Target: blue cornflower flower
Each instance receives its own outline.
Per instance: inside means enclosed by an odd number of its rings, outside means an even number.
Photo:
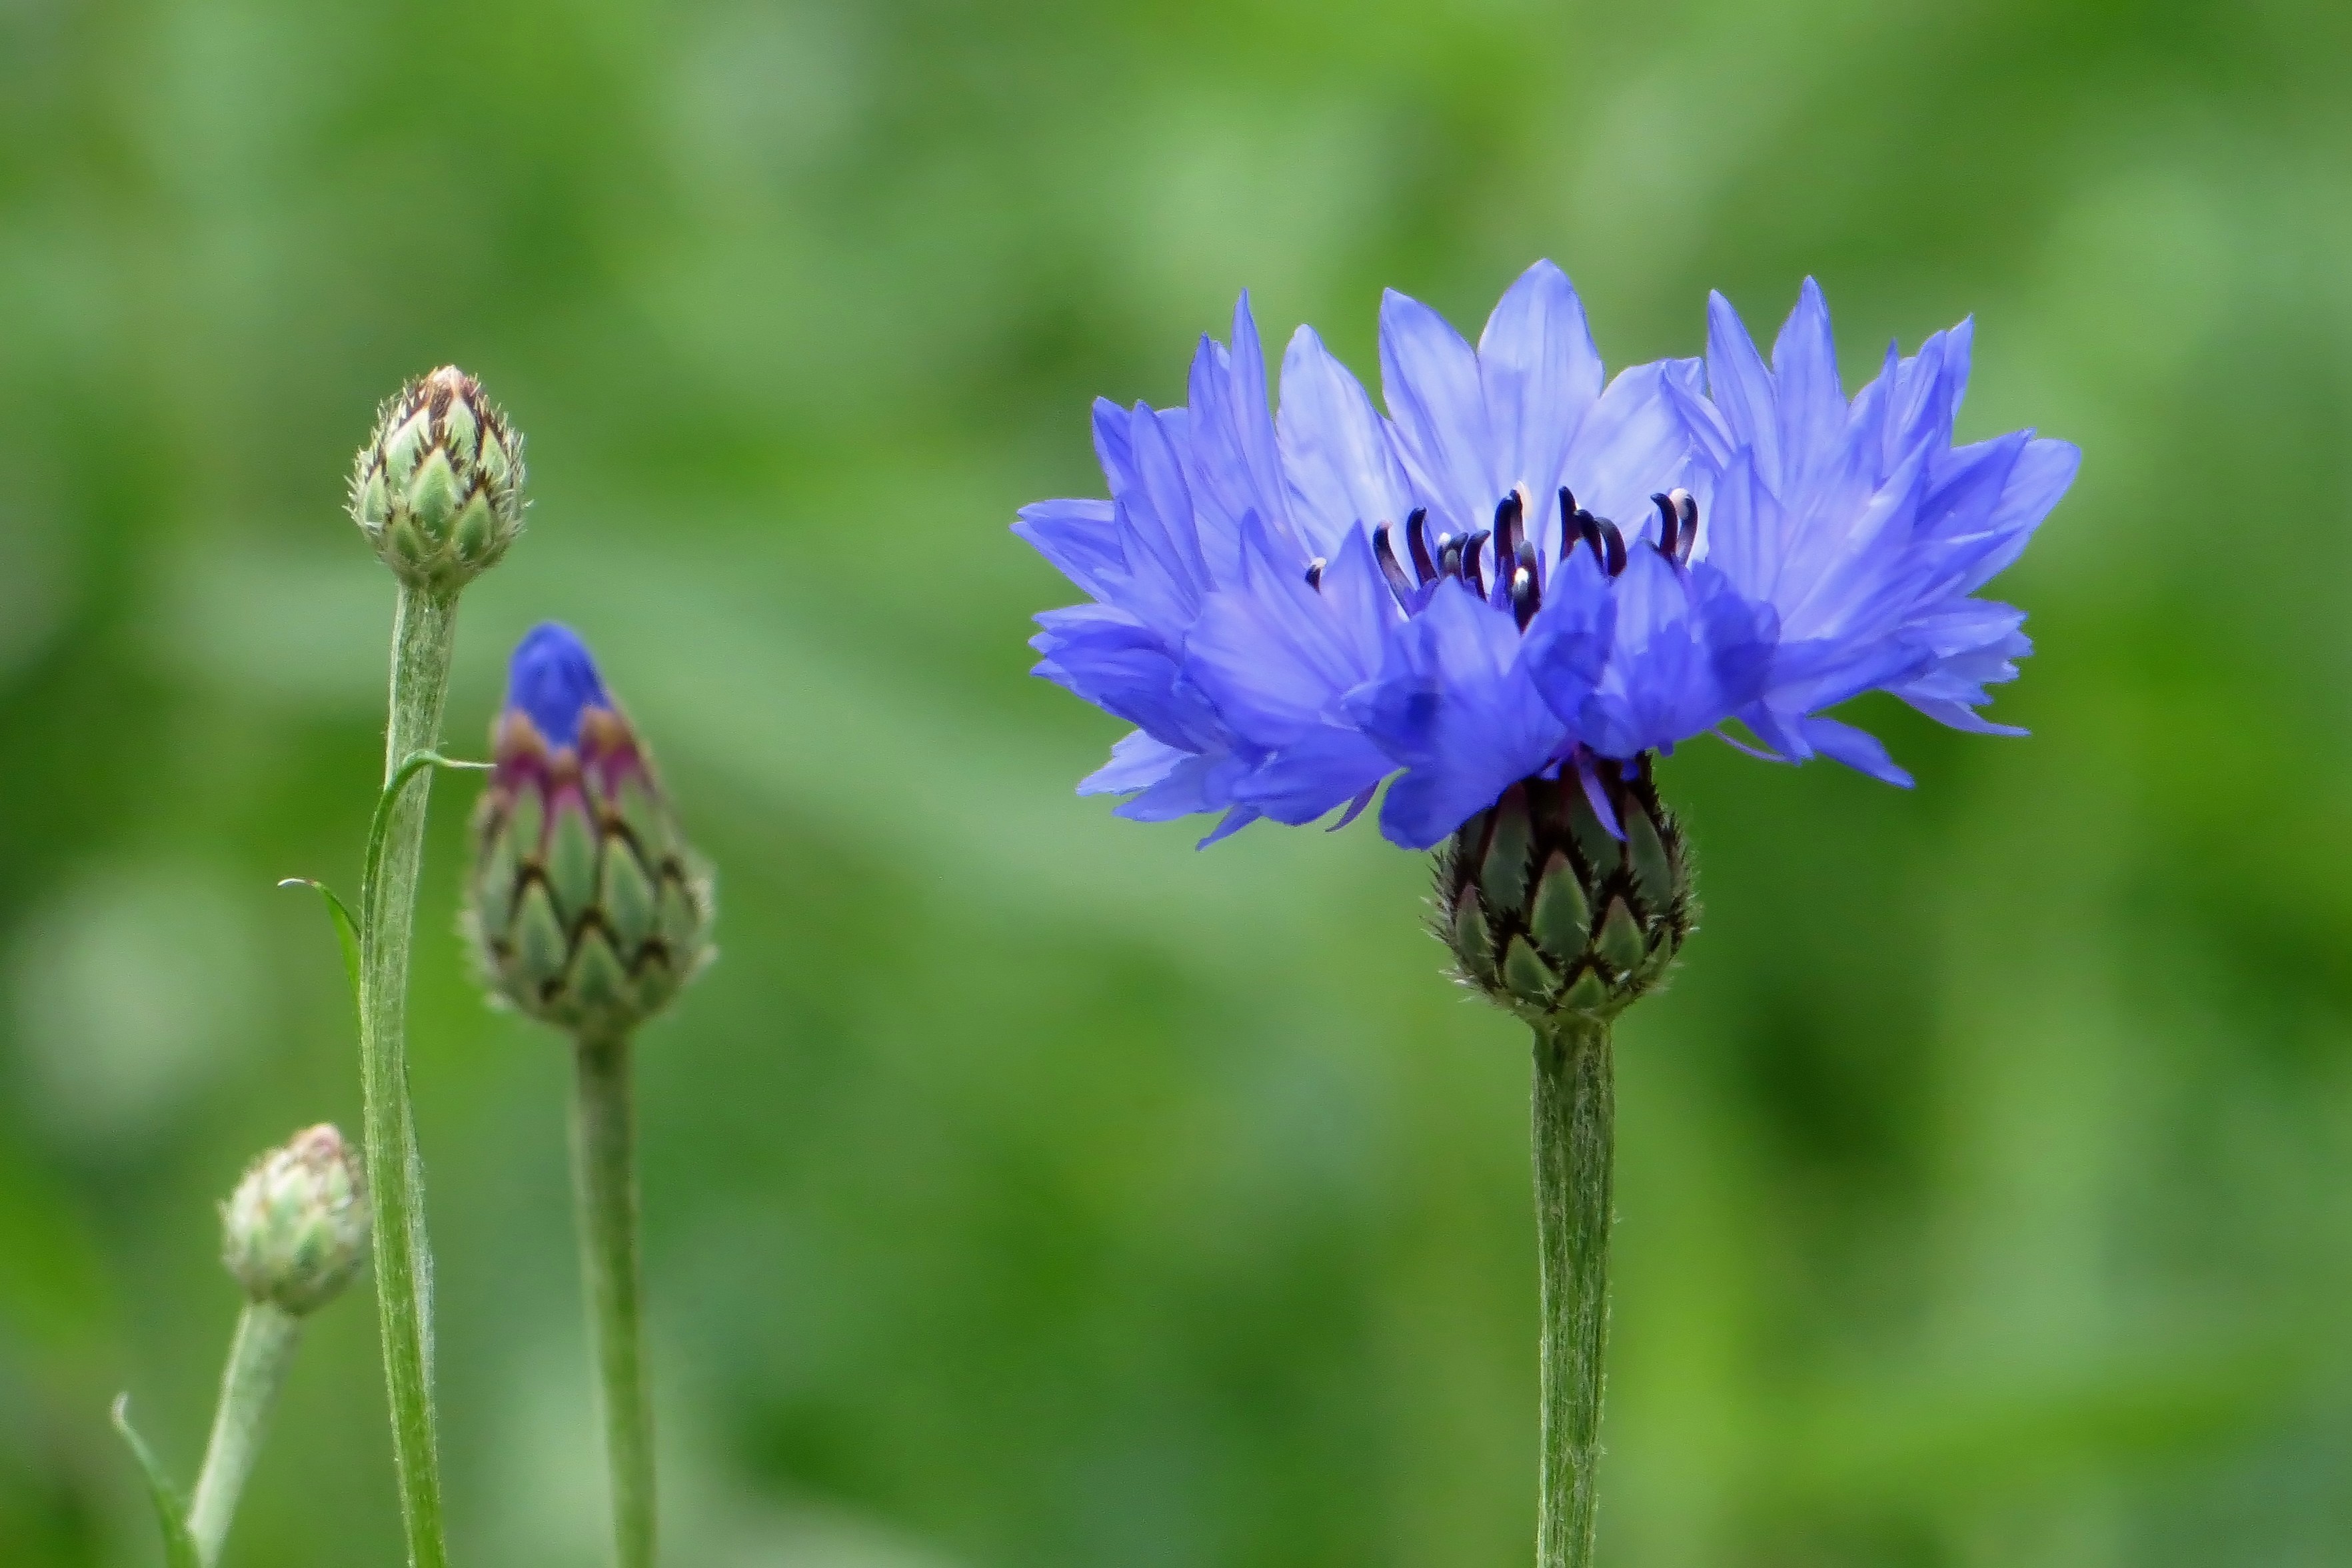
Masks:
[[[1950,431],[1966,380],[1969,328],[1939,334],[1848,401],[1839,385],[1825,306],[1810,282],[1768,370],[1720,296],[1713,300],[1706,361],[1665,360],[1605,379],[1580,301],[1559,269],[1539,262],[1506,292],[1474,349],[1429,308],[1391,291],[1381,311],[1384,420],[1354,378],[1302,327],[1283,358],[1279,417],[1267,406],[1263,355],[1245,295],[1235,310],[1233,348],[1202,339],[1184,409],[1096,407],[1096,442],[1112,498],[1026,507],[1016,528],[1095,601],[1041,616],[1038,672],[1138,726],[1081,790],[1129,794],[1120,813],[1146,820],[1221,810],[1212,841],[1262,816],[1300,824],[1339,810],[1350,821],[1392,774],[1381,830],[1407,848],[1433,846],[1522,780],[1575,776],[1601,823],[1619,832],[1609,776],[1738,719],[1779,759],[1827,754],[1893,782],[1909,782],[1873,737],[1821,712],[1868,689],[1886,689],[1948,725],[2000,732],[1973,711],[2028,649],[2019,612],[1969,595],[2012,559],[2073,477],[2075,449],[2024,432],[1956,449]]]
[[[1700,551],[1744,599],[1768,612],[1778,638],[1765,686],[1738,715],[1775,755],[1796,761],[1819,751],[1894,784],[1912,782],[1873,736],[1819,713],[1864,691],[1884,689],[1948,726],[1984,733],[2023,733],[1980,717],[1988,684],[2015,677],[2015,661],[2031,651],[2020,610],[1970,595],[2014,559],[2074,479],[2081,455],[2073,444],[2020,431],[1956,448],[1951,436],[1969,376],[1973,321],[1931,336],[1910,359],[1890,345],[1881,374],[1848,400],[1842,391],[1825,301],[1811,278],[1776,342],[1769,370],[1727,299],[1711,297],[1705,398],[1678,382],[1673,391],[1706,457],[1708,526]]]
[[[1654,601],[1648,563],[1632,571],[1622,532],[1573,496],[1621,512],[1689,473],[1694,444],[1670,379],[1696,395],[1696,361],[1638,367],[1607,385],[1580,303],[1563,274],[1545,262],[1507,292],[1474,350],[1423,306],[1392,293],[1382,308],[1383,363],[1394,425],[1381,420],[1360,383],[1302,327],[1284,354],[1279,419],[1268,407],[1262,350],[1245,295],[1235,310],[1232,348],[1202,339],[1184,409],[1096,407],[1096,444],[1112,499],[1049,501],[1024,509],[1016,528],[1094,600],[1040,616],[1039,673],[1139,727],[1081,790],[1130,794],[1120,813],[1149,821],[1213,810],[1226,813],[1209,842],[1262,816],[1294,824],[1361,811],[1383,779],[1402,770],[1382,810],[1383,831],[1401,845],[1428,848],[1518,779],[1591,758],[1569,715],[1586,704],[1639,738],[1689,705],[1685,687],[1717,693],[1712,664],[1634,691],[1609,681],[1612,623],[1623,601],[1635,639],[1688,664],[1687,614]],[[1753,696],[1745,686],[1733,699],[1712,695],[1707,725]],[[1664,596],[1688,598],[1679,561]]]

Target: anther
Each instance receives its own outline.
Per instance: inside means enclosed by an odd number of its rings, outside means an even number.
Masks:
[[[1373,530],[1372,540],[1377,564],[1399,601],[1409,608],[1415,586],[1407,577],[1395,554],[1391,534],[1391,525],[1383,522]]]
[[[1443,577],[1459,577],[1461,570],[1461,546],[1455,536],[1448,532],[1441,532],[1436,538],[1437,575]]]
[[[1493,536],[1496,542],[1496,556],[1498,562],[1515,557],[1524,518],[1523,503],[1518,494],[1515,491],[1499,501],[1495,510]]]
[[[1420,583],[1428,584],[1440,574],[1433,558],[1426,532],[1427,511],[1425,507],[1416,507],[1410,513],[1406,522],[1405,532],[1409,552]]]
[[[1314,558],[1307,568],[1305,573],[1305,580],[1310,588],[1319,591],[1320,582],[1327,564],[1327,558]]]
[[[1597,517],[1592,520],[1601,542],[1596,545],[1596,553],[1601,553],[1607,575],[1612,578],[1623,571],[1627,561],[1627,552],[1622,533],[1614,523],[1607,518]]]
[[[1579,506],[1567,517],[1568,524],[1573,528],[1579,540],[1591,549],[1596,561],[1606,570],[1607,552],[1600,531],[1599,519]],[[1564,489],[1564,500],[1570,498]]]
[[[1698,508],[1695,497],[1686,489],[1675,487],[1667,494],[1676,510],[1680,522],[1678,561],[1687,562],[1695,546],[1698,522]]]
[[[1521,566],[1512,575],[1510,591],[1511,605],[1517,627],[1524,632],[1540,607],[1540,592],[1534,571],[1529,567]]]
[[[1680,511],[1673,499],[1665,493],[1653,493],[1649,497],[1660,514],[1660,552],[1670,560],[1678,560],[1678,533],[1681,522]]]
[[[1462,542],[1459,573],[1475,594],[1482,599],[1486,597],[1482,564],[1482,548],[1490,535],[1486,529],[1471,532]]]

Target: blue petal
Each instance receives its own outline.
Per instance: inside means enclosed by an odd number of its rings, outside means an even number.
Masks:
[[[1996,723],[1979,716],[1969,707],[1958,702],[1919,698],[1902,693],[1898,693],[1907,704],[1927,716],[1950,727],[1967,732],[2006,737],[2022,737],[2029,733],[2024,727]]]
[[[1389,789],[1381,815],[1383,834],[1404,848],[1426,849],[1497,799],[1508,785],[1540,770],[1566,754],[1570,736],[1537,691],[1521,654],[1519,632],[1510,614],[1479,600],[1455,579],[1440,585],[1429,607],[1390,639],[1391,663],[1377,682],[1346,700],[1349,711],[1381,747],[1408,768]]]
[[[1031,643],[1044,657],[1033,672],[1173,746],[1200,752],[1216,745],[1222,729],[1209,703],[1181,677],[1178,664],[1158,634],[1128,614],[1110,607],[1087,605],[1045,612],[1035,619],[1044,629]]]
[[[1571,726],[1604,675],[1615,627],[1616,601],[1608,581],[1588,549],[1575,550],[1544,586],[1543,604],[1527,629],[1522,655],[1539,693],[1557,716]]]
[[[1158,781],[1115,808],[1114,814],[1135,821],[1160,821],[1208,811],[1227,810],[1232,804],[1232,785],[1248,770],[1248,763],[1229,754],[1187,756]]]
[[[1012,529],[1080,588],[1098,599],[1108,598],[1126,574],[1124,556],[1120,549],[1112,503],[1099,499],[1048,500],[1022,507]]]
[[[1411,508],[1406,479],[1369,398],[1354,376],[1328,353],[1312,329],[1302,326],[1292,339],[1283,361],[1278,423],[1279,447],[1292,514],[1311,550],[1329,556],[1351,532],[1384,522],[1401,522]]]
[[[611,703],[585,643],[568,627],[553,622],[535,625],[520,641],[512,653],[505,707],[522,712],[551,747],[576,746],[583,716],[590,709],[610,709]]]
[[[1508,486],[1496,471],[1495,444],[1485,405],[1477,355],[1436,311],[1392,289],[1384,295],[1380,319],[1383,393],[1410,470],[1435,500],[1444,528],[1461,534],[1481,528]]]
[[[1278,749],[1234,787],[1234,799],[1257,808],[1273,820],[1295,826],[1311,822],[1370,789],[1396,768],[1393,760],[1360,730],[1324,724],[1303,733],[1293,742]]]
[[[1706,364],[1708,396],[1726,429],[1730,446],[1748,448],[1757,472],[1765,485],[1778,493],[1782,480],[1780,427],[1773,379],[1735,309],[1720,292],[1709,294]]]
[[[1497,498],[1515,483],[1526,483],[1538,499],[1549,497],[1559,485],[1570,440],[1603,387],[1603,366],[1591,338],[1583,307],[1564,272],[1546,259],[1530,267],[1504,296],[1488,320],[1476,350],[1486,411],[1499,455]]]
[[[1303,563],[1281,556],[1263,528],[1253,522],[1245,531],[1244,578],[1234,588],[1211,595],[1185,643],[1186,677],[1209,697],[1232,728],[1258,745],[1272,747],[1287,744],[1316,724],[1340,695],[1375,673],[1332,608],[1304,580]]]
[[[1649,495],[1685,482],[1693,444],[1687,424],[1667,386],[1685,368],[1678,361],[1663,361],[1625,370],[1615,378],[1582,421],[1566,455],[1563,477],[1581,505],[1617,522],[1630,539],[1654,530],[1655,519]]]
[[[1809,277],[1774,346],[1773,371],[1782,448],[1782,494],[1809,481],[1809,465],[1830,449],[1846,423],[1846,402],[1841,386],[1828,311],[1818,284]]]
[[[1108,763],[1079,782],[1077,794],[1129,793],[1158,784],[1197,754],[1165,745],[1142,730],[1132,731],[1115,745]]]
[[[1880,780],[1902,788],[1912,788],[1916,781],[1908,772],[1894,763],[1882,743],[1866,732],[1830,718],[1813,717],[1801,721],[1806,738],[1817,751]]]

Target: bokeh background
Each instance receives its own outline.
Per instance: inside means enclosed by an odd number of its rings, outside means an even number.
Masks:
[[[1702,846],[1707,923],[1681,982],[1621,1030],[1621,1218],[1603,1551],[1619,1566],[2336,1564],[2352,1559],[2352,546],[2351,11],[2331,2],[1880,5],[1863,0],[968,6],[937,0],[322,5],[309,0],[0,0],[0,1563],[41,1568],[158,1562],[132,1471],[103,1419],[118,1389],[180,1474],[193,1473],[236,1295],[215,1265],[213,1207],[251,1154],[310,1120],[358,1118],[350,1003],[320,908],[273,882],[308,873],[351,886],[377,774],[390,584],[340,511],[349,455],[400,380],[452,359],[483,376],[530,438],[533,531],[466,601],[452,740],[479,746],[513,637],[551,614],[591,635],[723,875],[723,961],[644,1045],[645,1192],[674,1563],[715,1568],[1482,1568],[1527,1561],[1534,1518],[1535,1307],[1522,1038],[1440,982],[1419,863],[1375,836],[1256,829],[1207,853],[1071,794],[1119,727],[1025,674],[1027,615],[1073,596],[1004,527],[1026,499],[1093,493],[1088,400],[1180,401],[1192,343],[1250,286],[1271,338],[1306,319],[1367,372],[1383,285],[1431,298],[1465,328],[1539,255],[1570,269],[1612,362],[1696,350],[1710,286],[1769,332],[1810,271],[1826,286],[1850,368],[1974,311],[1980,324],[1967,436],[2034,423],[2086,449],[2082,480],[2000,591],[2031,609],[2041,651],[1995,710],[2032,739],[1957,737],[1889,704],[1867,707],[1919,789],[1689,747],[1662,775]],[[439,1260],[444,1440],[459,1563],[535,1568],[603,1562],[605,1527],[564,1192],[562,1048],[477,999],[452,930],[467,781],[437,789],[416,976],[414,1062]],[[355,1298],[319,1319],[230,1549],[239,1567],[400,1561],[372,1313]]]

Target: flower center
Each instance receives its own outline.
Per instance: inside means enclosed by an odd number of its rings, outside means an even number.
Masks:
[[[1400,606],[1410,615],[1424,608],[1439,582],[1451,576],[1498,608],[1508,608],[1523,632],[1541,607],[1544,575],[1543,553],[1525,527],[1530,498],[1522,485],[1496,503],[1493,528],[1429,536],[1426,508],[1414,508],[1402,527],[1412,570],[1397,555],[1393,525],[1383,521],[1372,532],[1376,559]],[[1580,506],[1569,486],[1559,490],[1561,560],[1580,543],[1590,548],[1600,569],[1611,579],[1623,571],[1629,556],[1623,533],[1614,522]],[[1671,563],[1686,565],[1697,533],[1697,503],[1688,491],[1678,487],[1649,497],[1660,514],[1659,550]],[[1307,581],[1318,588],[1326,562],[1319,558],[1307,568]],[[1491,591],[1486,580],[1486,547],[1491,538],[1495,579]]]

